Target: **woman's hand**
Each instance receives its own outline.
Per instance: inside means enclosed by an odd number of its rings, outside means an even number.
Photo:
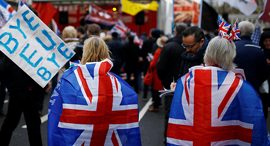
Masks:
[[[175,90],[176,86],[176,83],[174,82],[173,81],[170,85],[170,89],[173,90]]]
[[[268,58],[267,60],[267,64],[270,65],[270,60]]]

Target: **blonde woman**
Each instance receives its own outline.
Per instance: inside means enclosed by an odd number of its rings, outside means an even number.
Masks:
[[[80,65],[69,68],[63,75],[53,93],[49,107],[48,124],[48,145],[63,145],[67,146],[76,145],[127,145],[131,143],[140,146],[141,144],[139,127],[138,122],[138,107],[137,103],[138,97],[136,93],[126,82],[116,75],[109,72],[113,65],[110,59],[109,50],[106,44],[100,37],[93,36],[85,41],[83,49],[83,56]]]
[[[63,41],[72,49],[74,50],[76,46],[79,42],[80,41],[77,37],[77,30],[72,26],[68,26],[66,27],[65,27],[63,31],[61,36]],[[63,71],[69,68],[69,62],[65,64],[58,73],[57,81],[59,81],[62,75],[63,75]],[[53,88],[55,87],[54,85]]]

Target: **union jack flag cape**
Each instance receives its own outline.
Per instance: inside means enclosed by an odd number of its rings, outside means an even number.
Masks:
[[[263,113],[261,101],[251,84],[237,77],[234,72],[229,72],[217,67],[211,67],[195,66],[190,68],[189,72],[178,80],[171,107],[167,135],[167,146],[174,146],[178,145],[189,146],[196,145],[209,146],[222,146],[226,145],[253,146],[264,146],[269,145],[269,141],[267,137],[268,133],[266,128],[266,124]]]
[[[109,72],[113,64],[109,59],[99,62],[92,62],[85,65],[80,65],[69,68],[63,75],[53,93],[50,100],[48,120],[48,146],[78,146],[101,146],[105,145],[112,146],[140,146],[141,144],[139,127],[138,122],[138,112],[137,95],[134,91],[126,82],[116,75]]]

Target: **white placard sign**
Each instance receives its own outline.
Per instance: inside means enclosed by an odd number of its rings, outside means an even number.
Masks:
[[[59,37],[38,18],[28,7],[24,5],[19,10],[7,23],[0,31],[0,50],[7,56],[23,70],[34,80],[42,87],[44,87],[66,62],[75,54],[73,50],[68,47]]]

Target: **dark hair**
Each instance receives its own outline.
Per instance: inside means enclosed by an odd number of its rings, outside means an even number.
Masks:
[[[200,40],[205,37],[204,33],[202,29],[196,26],[192,26],[187,28],[182,32],[183,37],[186,37],[190,35],[194,35],[194,41],[196,42]]]
[[[38,18],[39,16],[39,15],[37,11],[31,7],[28,8],[31,10]]]
[[[264,31],[261,35],[260,37],[259,46],[261,46],[262,49],[265,49],[264,43],[263,43],[265,39],[270,38],[270,31]]]
[[[187,27],[188,26],[184,23],[180,23],[175,26],[175,31],[178,33],[176,34],[181,34]]]
[[[129,43],[133,43],[134,39],[134,36],[130,35],[129,34],[128,39]]]
[[[80,26],[75,29],[82,34],[86,33],[85,32],[84,27],[82,26]]]
[[[99,35],[101,31],[101,29],[99,25],[97,24],[90,24],[87,30],[88,30],[89,34],[90,35],[94,35],[99,36]]]
[[[113,38],[118,38],[118,33],[116,32],[114,32],[111,34]]]

